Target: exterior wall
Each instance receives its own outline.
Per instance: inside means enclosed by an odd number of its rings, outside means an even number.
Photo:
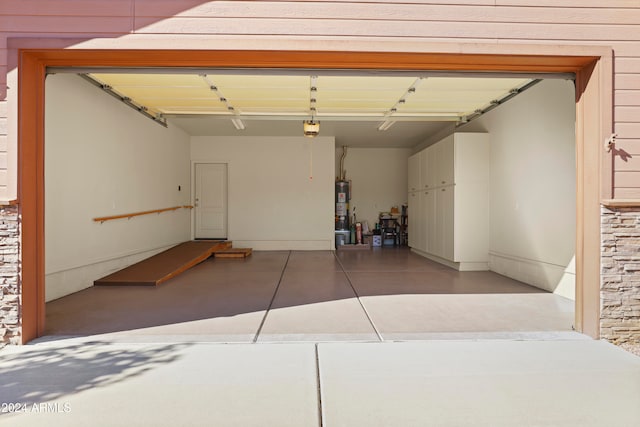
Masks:
[[[121,35],[132,39],[138,36],[154,38],[179,35],[192,39],[198,36],[244,42],[246,49],[259,48],[252,40],[259,39],[266,43],[276,38],[307,40],[375,41],[381,44],[391,41],[482,43],[509,43],[579,44],[611,46],[615,52],[615,130],[618,135],[618,149],[631,153],[640,153],[640,6],[637,0],[611,0],[607,2],[592,0],[546,0],[533,3],[529,0],[458,0],[455,5],[442,4],[440,0],[430,0],[401,3],[380,0],[371,2],[337,0],[329,5],[323,2],[307,1],[249,1],[215,2],[200,0],[38,0],[26,2],[18,0],[3,0],[0,7],[0,99],[4,99],[6,84],[6,70],[12,68],[6,44],[8,39],[16,37],[68,37],[70,46],[78,44],[70,39],[87,40],[98,38],[111,39],[120,38],[113,46],[124,45]],[[615,162],[618,167],[615,173],[616,197],[640,199],[640,155]],[[15,190],[8,188],[6,197],[15,197]],[[0,171],[4,154],[0,145]],[[7,179],[0,173],[0,186]],[[7,173],[15,173],[10,164]]]
[[[601,334],[603,338],[616,342],[631,342],[640,343],[640,214],[637,209],[623,208],[614,209],[602,208],[602,232],[603,236],[602,251],[602,274],[603,282],[601,294]]]
[[[347,49],[362,46],[383,50],[402,50],[408,42],[422,49],[429,49],[429,43],[537,44],[554,45],[601,45],[614,49],[614,128],[617,135],[614,180],[616,198],[640,199],[640,7],[638,0],[541,0],[534,3],[529,0],[458,0],[455,5],[443,4],[441,0],[400,3],[389,1],[334,1],[329,5],[316,1],[255,1],[213,2],[198,0],[3,0],[0,5],[0,201],[9,202],[17,197],[17,136],[7,130],[17,128],[7,118],[16,105],[17,88],[13,83],[7,88],[8,73],[15,71],[17,56],[12,39],[30,39],[33,47],[47,47],[47,37],[72,48],[165,48],[181,44],[187,48],[269,49],[285,40],[297,44],[299,49],[326,49],[326,41],[340,42]],[[15,305],[11,310],[2,309],[0,324],[8,323],[19,314]],[[627,268],[624,279],[638,288],[640,272]],[[640,217],[640,207],[625,210],[627,215]],[[603,263],[610,262],[606,252]],[[6,99],[12,99],[12,105],[7,105]]]
[[[8,200],[8,192],[7,188],[8,180],[7,174],[8,162],[8,117],[8,103],[2,95],[3,90],[2,81],[2,74],[0,71],[0,200]]]

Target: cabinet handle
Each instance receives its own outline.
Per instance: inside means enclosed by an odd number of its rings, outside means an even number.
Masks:
[[[444,192],[447,190],[443,188],[441,191]]]
[[[445,181],[440,182],[443,184],[444,184],[447,182]]]

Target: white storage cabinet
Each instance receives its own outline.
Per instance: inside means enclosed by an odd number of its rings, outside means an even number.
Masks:
[[[487,133],[456,133],[414,155],[409,161],[409,246],[417,253],[461,271],[480,270],[488,270],[489,234],[489,138]],[[419,191],[413,190],[416,178],[420,180]],[[415,171],[415,162],[419,162],[419,172]]]

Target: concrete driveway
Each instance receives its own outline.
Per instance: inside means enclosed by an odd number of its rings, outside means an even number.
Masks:
[[[253,344],[105,342],[89,338],[43,340],[27,346],[10,346],[0,350],[0,426],[402,426],[640,426],[640,358],[609,344],[575,335],[553,340],[438,340],[398,342],[260,343]]]

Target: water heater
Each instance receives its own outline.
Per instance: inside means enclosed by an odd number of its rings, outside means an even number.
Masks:
[[[335,230],[345,231],[349,229],[349,211],[350,189],[350,181],[337,180],[335,184]]]

